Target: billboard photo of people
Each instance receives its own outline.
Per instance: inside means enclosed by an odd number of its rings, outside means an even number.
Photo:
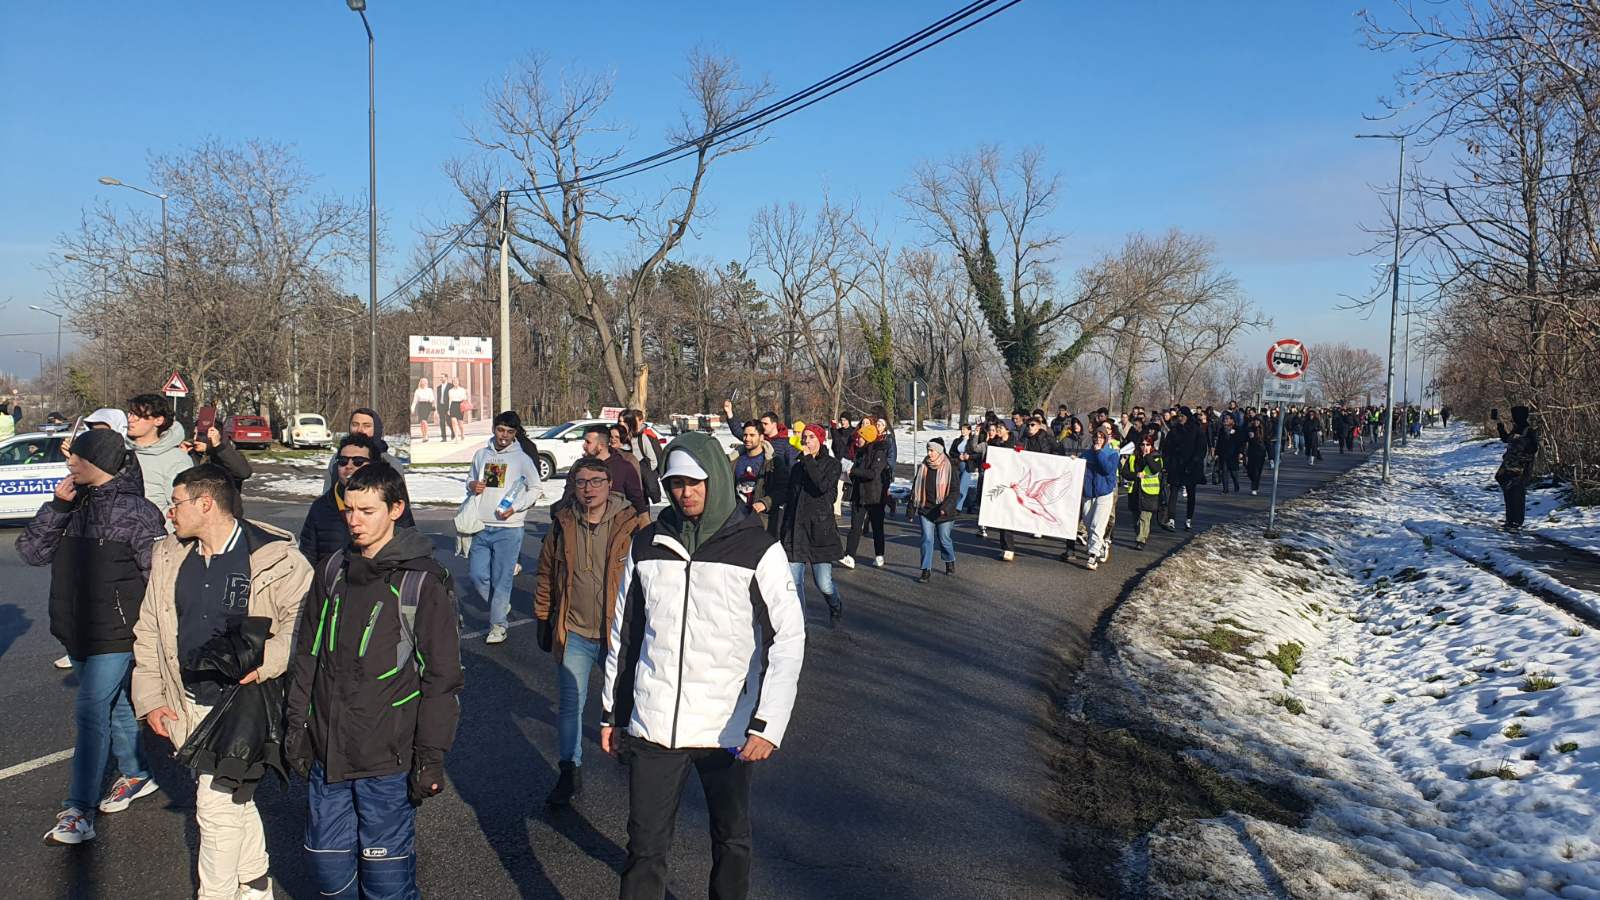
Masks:
[[[412,461],[417,462],[444,462],[469,461],[473,453],[487,436],[492,418],[492,375],[493,343],[491,338],[466,336],[413,336],[409,337],[409,383],[412,389],[409,411]]]

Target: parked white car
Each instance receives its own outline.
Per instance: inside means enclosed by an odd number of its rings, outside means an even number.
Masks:
[[[52,495],[56,486],[69,473],[61,447],[65,434],[36,432],[16,436],[0,443],[0,521],[29,520]]]
[[[553,427],[532,439],[538,454],[535,461],[538,465],[541,479],[548,480],[565,473],[582,455],[582,446],[585,429],[593,425],[612,425],[615,421],[604,419],[581,419],[567,422]]]
[[[297,414],[291,417],[291,423],[285,426],[281,438],[281,443],[290,448],[313,447],[325,448],[332,444],[333,437],[323,416],[316,414]]]

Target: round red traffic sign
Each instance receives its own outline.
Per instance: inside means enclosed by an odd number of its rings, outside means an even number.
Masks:
[[[1268,369],[1275,377],[1286,380],[1297,379],[1303,375],[1309,363],[1309,352],[1302,342],[1292,339],[1281,339],[1272,344],[1267,355]]]

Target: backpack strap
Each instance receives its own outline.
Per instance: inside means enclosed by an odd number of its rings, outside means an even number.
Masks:
[[[398,610],[401,629],[401,638],[396,648],[396,669],[403,668],[409,660],[416,662],[420,673],[425,667],[425,662],[416,648],[415,624],[422,591],[426,581],[427,573],[414,570],[407,570],[402,573],[401,583],[397,590],[391,583],[390,589],[398,599]]]

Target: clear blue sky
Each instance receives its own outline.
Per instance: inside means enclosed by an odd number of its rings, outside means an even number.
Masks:
[[[1341,296],[1368,290],[1373,260],[1352,255],[1368,243],[1359,223],[1383,221],[1382,205],[1367,186],[1392,182],[1393,145],[1352,140],[1400,61],[1362,48],[1354,4],[1317,0],[1213,4],[1128,4],[1029,0],[884,75],[779,123],[764,146],[714,169],[706,198],[716,212],[683,254],[719,260],[744,255],[750,214],[772,201],[856,200],[904,241],[920,240],[893,195],[919,161],[968,151],[983,142],[1044,147],[1066,190],[1054,224],[1069,235],[1062,272],[1117,246],[1128,231],[1179,228],[1214,238],[1221,261],[1273,318],[1277,335],[1382,348],[1386,322],[1339,310]],[[255,4],[164,1],[52,3],[0,0],[0,300],[8,298],[3,332],[53,332],[55,319],[26,308],[48,303],[47,261],[55,239],[98,200],[135,206],[156,201],[95,182],[101,174],[146,182],[147,159],[214,137],[233,142],[259,136],[292,144],[322,188],[362,201],[367,179],[365,35],[343,0]],[[484,86],[530,52],[559,64],[615,74],[612,120],[629,127],[631,156],[659,149],[681,106],[683,57],[696,46],[730,54],[786,94],[958,8],[957,0],[758,4],[734,2],[559,4],[371,0],[369,14],[378,39],[380,207],[394,250],[380,259],[380,292],[395,283],[414,246],[415,228],[460,216],[460,202],[441,171],[441,162],[466,152],[463,123],[480,118]],[[0,337],[0,369],[32,375],[38,362],[15,347],[52,348],[53,336]]]

